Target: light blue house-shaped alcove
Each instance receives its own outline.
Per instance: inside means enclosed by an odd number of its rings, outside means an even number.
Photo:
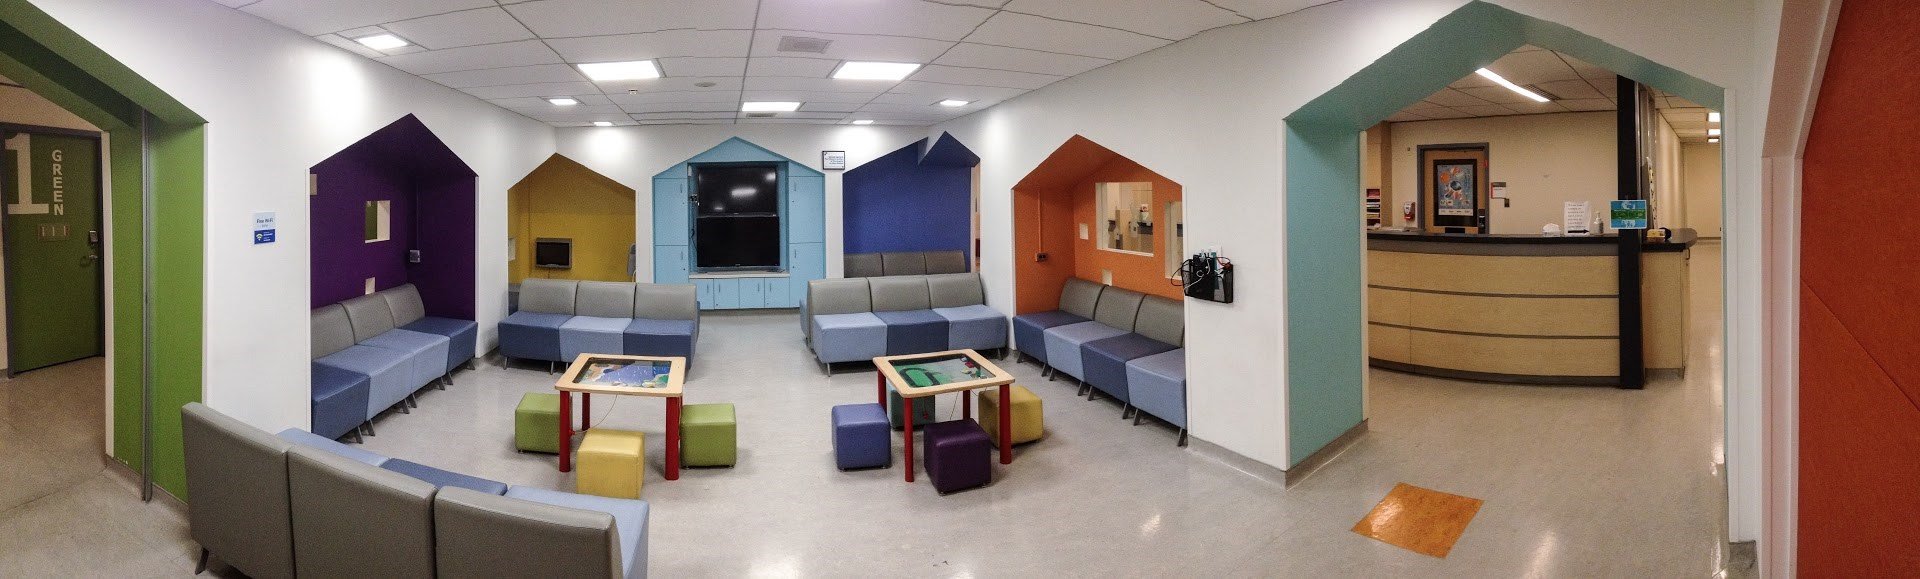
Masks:
[[[809,280],[825,278],[825,176],[821,172],[735,136],[654,176],[652,213],[653,217],[654,282],[695,284],[701,309],[792,308],[800,304]],[[690,182],[694,168],[703,164],[729,164],[734,163],[772,163],[779,168],[782,259],[780,271],[758,272],[699,272],[692,266],[696,263]]]

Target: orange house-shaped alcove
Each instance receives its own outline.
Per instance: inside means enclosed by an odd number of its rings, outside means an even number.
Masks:
[[[1091,140],[1075,134],[1014,186],[1016,314],[1053,310],[1058,306],[1060,291],[1069,277],[1077,277],[1098,283],[1110,276],[1113,286],[1178,300],[1184,295],[1171,275],[1180,258],[1168,259],[1183,232],[1177,210],[1169,211],[1182,197],[1181,185]],[[1101,236],[1136,225],[1103,213],[1097,209],[1097,189],[1101,183],[1148,183],[1152,190],[1145,226],[1154,230],[1148,243],[1129,251],[1101,248]]]

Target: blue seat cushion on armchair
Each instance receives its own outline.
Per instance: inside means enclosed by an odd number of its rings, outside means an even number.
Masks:
[[[812,346],[819,361],[825,363],[861,361],[868,361],[876,357],[887,355],[887,341],[888,327],[879,317],[869,312],[842,314],[825,314],[813,316]]]
[[[511,358],[546,361],[562,361],[559,335],[560,327],[574,316],[566,314],[557,314],[519,311],[502,320],[498,326],[501,355]]]
[[[561,362],[570,362],[582,354],[620,354],[624,349],[624,332],[631,320],[627,318],[611,318],[587,316],[575,316],[561,326],[559,335],[561,358]]]
[[[369,376],[370,385],[366,416],[370,418],[404,399],[417,389],[410,383],[412,376],[412,361],[406,353],[395,350],[359,345],[354,345],[315,360],[314,364],[332,367]]]
[[[328,438],[338,438],[353,430],[368,419],[368,399],[371,386],[371,378],[365,374],[319,364],[311,364],[311,431]]]
[[[948,323],[946,319],[931,310],[910,310],[904,311],[874,312],[876,316],[887,325],[886,355],[903,355],[943,351],[948,349]]]
[[[1127,363],[1129,402],[1137,408],[1181,428],[1186,428],[1186,385],[1184,348],[1140,358]]]
[[[1129,401],[1127,386],[1127,362],[1139,358],[1172,350],[1177,347],[1135,333],[1087,342],[1081,346],[1081,352],[1084,380],[1095,388],[1110,395],[1124,403]]]
[[[473,321],[436,317],[426,317],[403,326],[399,329],[443,336],[449,338],[449,347],[445,373],[449,373],[477,356],[477,323]]]
[[[649,504],[642,500],[602,497],[513,485],[504,496],[543,504],[606,513],[613,517],[621,545],[623,576],[632,579],[646,577]]]
[[[957,307],[935,308],[934,312],[948,321],[948,349],[990,350],[1006,347],[1008,338],[1008,319],[1003,313],[985,305],[971,305]]]
[[[675,356],[692,357],[697,339],[697,322],[693,320],[662,320],[638,318],[631,320],[623,330],[623,353],[627,355],[652,356]]]
[[[359,345],[390,349],[407,353],[409,362],[412,366],[410,385],[416,390],[446,374],[446,362],[451,341],[445,336],[405,330],[393,329],[363,341]]]
[[[287,442],[324,451],[369,465],[379,467],[391,459],[379,454],[339,442],[335,440],[296,428],[288,428],[277,433],[276,437]]]
[[[499,482],[436,468],[401,459],[390,459],[379,466],[384,469],[404,474],[440,487],[450,487],[463,488],[496,495],[503,495],[508,491],[508,485]]]
[[[1045,329],[1090,321],[1086,318],[1060,310],[1023,314],[1013,318],[1014,346],[1018,351],[1047,364],[1047,356],[1044,338]]]
[[[1061,372],[1078,379],[1085,380],[1080,347],[1088,342],[1123,335],[1128,332],[1097,322],[1091,321],[1050,328],[1044,332],[1047,355],[1046,363]]]

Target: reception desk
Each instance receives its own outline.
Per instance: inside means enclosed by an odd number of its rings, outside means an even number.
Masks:
[[[1564,237],[1369,232],[1367,260],[1368,339],[1371,365],[1394,370],[1468,380],[1540,384],[1617,384],[1620,352],[1617,239],[1612,236]],[[1683,230],[1671,242],[1645,243],[1642,259],[1643,348],[1649,370],[1683,370],[1686,358],[1687,262],[1693,235]]]

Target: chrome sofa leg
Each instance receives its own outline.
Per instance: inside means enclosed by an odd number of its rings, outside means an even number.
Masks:
[[[210,552],[206,547],[201,547],[197,565],[194,575],[199,575],[205,572],[208,566],[210,554]]]

